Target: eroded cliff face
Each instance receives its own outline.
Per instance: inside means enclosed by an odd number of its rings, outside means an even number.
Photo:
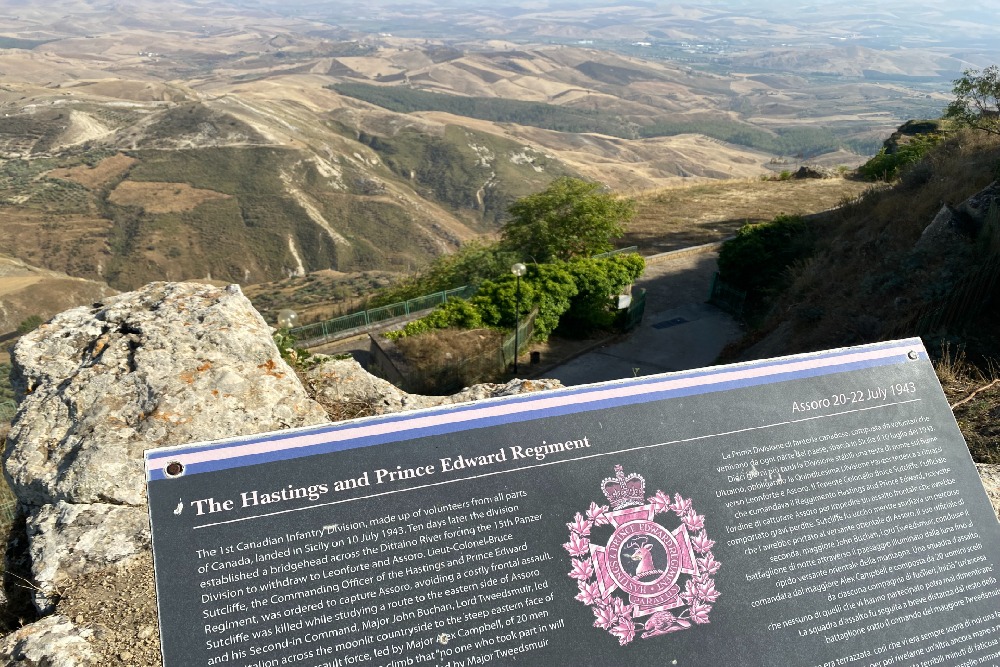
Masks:
[[[235,285],[225,288],[186,283],[156,283],[87,307],[69,310],[20,340],[12,356],[14,382],[20,404],[9,435],[4,461],[7,477],[21,503],[21,516],[8,546],[8,572],[5,583],[10,612],[31,621],[0,640],[0,664],[56,667],[84,665],[160,665],[143,463],[145,449],[321,424],[332,414],[378,414],[558,387],[558,381],[513,381],[505,385],[479,385],[451,397],[415,397],[367,374],[355,362],[331,360],[309,371],[307,390],[279,354],[268,326]]]

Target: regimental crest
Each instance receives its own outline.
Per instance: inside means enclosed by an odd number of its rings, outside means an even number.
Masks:
[[[577,580],[579,591],[576,599],[592,607],[595,615],[594,626],[609,631],[623,646],[633,641],[637,632],[645,639],[690,628],[694,624],[708,624],[712,606],[720,596],[712,579],[721,566],[710,551],[715,543],[709,539],[704,528],[704,516],[696,513],[690,500],[676,493],[673,498],[659,490],[645,499],[645,480],[637,472],[626,475],[621,465],[615,465],[615,476],[604,479],[600,485],[611,506],[592,503],[586,513],[577,513],[573,522],[566,524],[570,530],[569,541],[563,545],[572,558],[571,578]]]

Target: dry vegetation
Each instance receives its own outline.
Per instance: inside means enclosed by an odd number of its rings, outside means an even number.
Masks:
[[[638,197],[637,216],[629,226],[621,245],[638,245],[642,254],[651,254],[720,240],[730,236],[744,224],[768,221],[780,214],[805,215],[826,211],[853,199],[870,187],[867,183],[841,178],[823,179],[762,180],[758,179],[724,180],[662,189]]]
[[[411,369],[408,376],[414,385],[408,389],[413,393],[436,395],[449,394],[473,384],[495,381],[503,372],[498,363],[498,357],[504,333],[490,329],[465,330],[455,329],[440,329],[417,336],[405,337],[396,341],[396,347],[402,353]]]
[[[994,181],[1000,162],[1000,138],[972,132],[957,132],[924,160],[908,169],[893,188],[868,191],[849,204],[827,214],[815,223],[818,253],[792,270],[792,286],[776,304],[770,328],[786,320],[785,342],[789,351],[812,350],[915,334],[931,338],[966,334],[969,358],[976,361],[990,350],[1000,350],[996,329],[982,324],[992,320],[990,313],[980,313],[977,319],[936,330],[923,329],[926,316],[943,307],[971,262],[972,245],[960,241],[917,247],[917,242],[944,203],[958,204]]]
[[[1000,464],[1000,369],[993,365],[988,365],[985,369],[968,363],[961,350],[957,351],[945,344],[940,350],[935,369],[973,458],[977,463]]]
[[[124,175],[137,160],[119,153],[102,160],[93,166],[84,164],[69,168],[57,168],[44,175],[49,177],[70,180],[90,189],[98,188],[106,183]]]
[[[743,357],[759,358],[920,335],[933,356],[939,357],[938,372],[976,460],[1000,464],[997,423],[1000,412],[1000,384],[993,384],[1000,359],[1000,311],[997,307],[997,265],[1000,254],[1000,234],[994,217],[974,239],[951,232],[920,244],[921,235],[945,203],[957,205],[995,181],[1000,167],[1000,138],[965,130],[953,134],[923,161],[908,168],[893,187],[866,192],[852,202],[813,220],[816,254],[789,269],[789,286],[772,301],[769,313],[741,346]]]
[[[124,181],[109,194],[108,201],[120,206],[134,206],[143,208],[147,213],[158,214],[191,211],[204,202],[219,199],[229,199],[231,196],[210,190],[195,188],[186,183],[142,182]]]

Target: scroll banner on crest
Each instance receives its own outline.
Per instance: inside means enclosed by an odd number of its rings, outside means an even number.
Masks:
[[[659,665],[849,667],[1000,664],[1000,527],[920,340],[908,340],[620,381],[147,452],[146,464],[162,650],[165,667],[403,666],[655,664]]]

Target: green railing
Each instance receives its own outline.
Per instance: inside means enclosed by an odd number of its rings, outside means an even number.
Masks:
[[[457,288],[343,316],[320,322],[293,328],[289,332],[302,346],[315,345],[332,340],[345,332],[372,326],[397,318],[404,317],[442,305],[452,298],[470,298],[475,292],[475,288],[467,286]]]
[[[737,317],[742,315],[747,296],[746,292],[737,289],[729,285],[722,281],[717,271],[714,276],[708,302]]]
[[[643,317],[646,303],[646,290],[643,288],[638,288],[633,290],[631,302],[622,317],[621,324],[621,328],[625,331],[630,331],[640,324]]]
[[[534,310],[521,321],[516,334],[512,333],[502,344],[500,353],[501,357],[500,359],[501,363],[504,368],[513,364],[515,356],[515,342],[519,342],[519,346],[522,350],[530,343],[534,330],[534,323],[538,313],[538,309]]]
[[[638,246],[632,246],[624,248],[618,249],[603,253],[598,254],[593,256],[594,259],[611,257],[619,254],[632,253],[638,253]]]

